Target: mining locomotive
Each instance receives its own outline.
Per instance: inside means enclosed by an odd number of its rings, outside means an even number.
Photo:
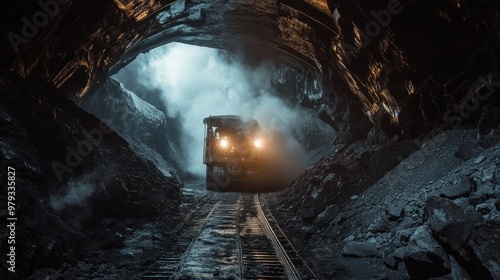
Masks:
[[[233,115],[224,115],[220,116],[211,116],[204,119],[205,128],[204,133],[204,147],[203,162],[206,166],[206,186],[207,190],[223,191],[240,190],[259,184],[262,167],[261,163],[264,146],[262,140],[259,135],[260,130],[258,122],[252,119],[246,120],[239,116]]]

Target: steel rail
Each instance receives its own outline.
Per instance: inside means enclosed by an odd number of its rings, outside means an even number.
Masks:
[[[299,274],[288,255],[282,245],[279,241],[276,235],[268,221],[262,208],[259,199],[258,194],[255,197],[255,203],[257,210],[259,219],[263,228],[271,242],[275,250],[285,269],[285,271],[289,279],[294,280],[301,280],[300,274]]]
[[[148,269],[141,277],[141,279],[174,279],[178,273],[187,256],[194,241],[200,234],[205,226],[206,223],[220,202],[217,202],[212,206],[206,215],[201,217],[203,219],[201,223],[196,229],[196,233],[193,237],[189,236],[189,241],[185,243],[187,246],[180,242],[182,249],[182,253],[179,254],[178,257],[174,255],[170,256],[164,260],[163,257],[156,262],[162,262],[171,258],[178,258],[174,265],[171,266],[172,270],[170,271],[163,268],[156,268],[155,262],[152,264],[152,268]],[[184,217],[183,221],[180,222],[181,226],[179,227],[185,227],[189,220],[191,225],[192,225],[194,221],[196,225],[198,222],[192,220],[195,215],[203,210],[202,208],[210,201],[214,194],[210,194],[206,196],[201,201],[197,201],[197,205],[195,208],[196,210],[189,213]]]
[[[292,243],[284,233],[283,231],[270,211],[268,211],[268,215],[272,218],[271,219],[275,221],[276,230],[278,230],[281,234],[284,237],[291,248],[295,253],[296,255],[301,261],[304,267],[313,278],[311,279],[319,279],[319,278],[312,270],[307,264],[306,262],[301,256],[293,245]],[[260,199],[259,202],[260,204]]]
[[[178,274],[180,269],[184,264],[195,241],[200,235],[203,230],[204,229],[207,222],[214,212],[219,206],[221,203],[219,200],[212,208],[208,214],[205,218],[197,233],[191,241],[187,248],[178,265],[175,271],[171,277],[169,278],[172,279],[178,279],[179,275]]]

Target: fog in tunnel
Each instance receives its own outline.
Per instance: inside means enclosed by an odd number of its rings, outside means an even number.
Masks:
[[[312,110],[304,108],[290,98],[294,93],[287,97],[279,96],[273,86],[273,73],[275,66],[267,61],[249,64],[243,55],[220,50],[177,43],[172,43],[140,55],[114,77],[123,82],[133,76],[140,85],[151,91],[159,93],[168,117],[179,121],[181,150],[185,156],[185,171],[196,176],[205,176],[205,166],[202,161],[204,128],[203,119],[212,115],[237,115],[257,120],[262,130],[262,138],[273,158],[289,176],[296,176],[304,167],[305,143],[303,131],[304,119],[307,115],[311,116]],[[281,84],[286,81],[276,81]],[[328,128],[323,127],[327,132]]]

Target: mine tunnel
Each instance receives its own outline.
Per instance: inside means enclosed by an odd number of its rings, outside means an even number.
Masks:
[[[372,1],[316,0],[232,0],[228,1],[116,0],[110,1],[42,0],[13,2],[2,9],[1,71],[0,75],[1,239],[2,279],[500,279],[500,127],[500,2],[492,0],[376,0]]]

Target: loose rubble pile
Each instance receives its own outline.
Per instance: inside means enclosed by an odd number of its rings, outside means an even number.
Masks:
[[[420,149],[412,154],[387,173],[382,173],[380,179],[369,186],[363,185],[363,178],[356,184],[349,184],[350,190],[342,189],[348,180],[343,178],[344,173],[331,168],[334,162],[342,159],[348,149],[320,162],[310,169],[313,176],[307,174],[298,179],[286,195],[267,195],[267,201],[275,206],[275,211],[287,230],[297,236],[294,240],[309,262],[324,278],[351,279],[435,279],[500,279],[500,238],[500,144],[479,145],[476,130],[459,130],[446,132],[424,142]],[[356,167],[357,157],[351,163],[343,166],[347,169]],[[370,164],[378,164],[374,158],[375,152],[366,161]]]

